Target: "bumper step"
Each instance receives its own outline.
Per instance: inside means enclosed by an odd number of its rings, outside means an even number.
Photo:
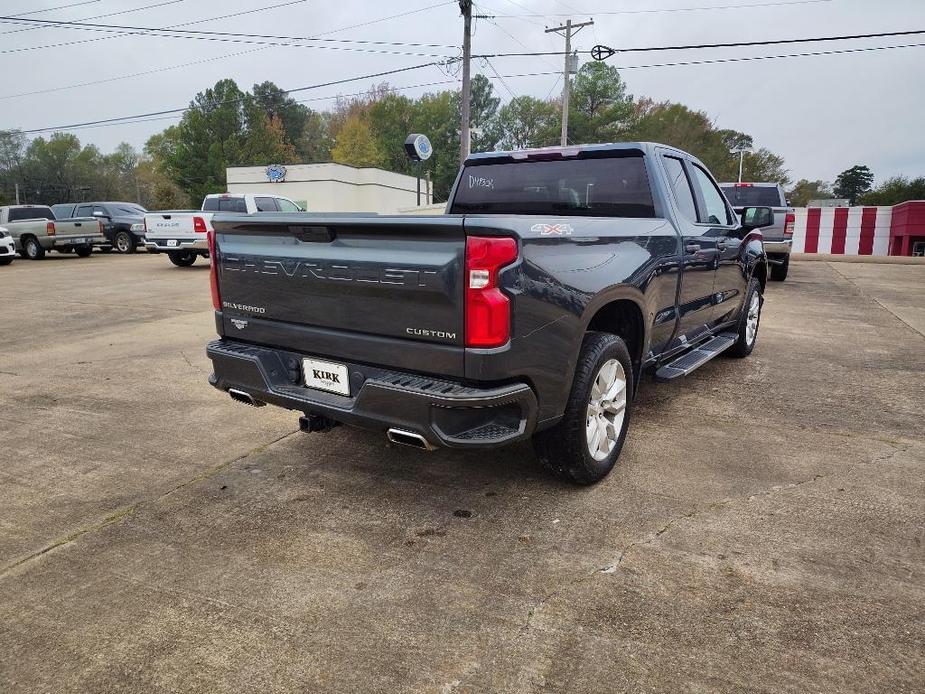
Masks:
[[[732,346],[738,338],[737,333],[725,332],[711,339],[694,349],[684,354],[671,362],[660,367],[656,372],[656,379],[662,382],[669,381],[689,374],[721,353]]]

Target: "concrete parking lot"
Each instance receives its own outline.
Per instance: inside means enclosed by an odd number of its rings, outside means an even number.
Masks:
[[[679,383],[643,385],[622,462],[606,481],[593,488],[574,488],[549,479],[534,466],[528,445],[490,453],[422,452],[389,446],[383,436],[340,428],[324,436],[299,434],[294,413],[242,407],[208,386],[204,346],[214,333],[205,261],[185,271],[154,255],[77,257],[52,254],[43,262],[17,261],[0,274],[0,692],[276,692],[922,691],[925,686],[925,441],[925,265],[795,262],[786,284],[770,284],[758,346],[749,360],[717,359]]]

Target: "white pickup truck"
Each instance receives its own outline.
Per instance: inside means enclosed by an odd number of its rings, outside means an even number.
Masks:
[[[255,213],[262,212],[303,212],[301,208],[289,199],[269,194],[222,193],[206,195],[200,211],[164,211],[148,213],[144,216],[145,236],[145,246],[149,252],[165,252],[173,264],[180,267],[187,267],[193,264],[197,257],[208,257],[207,232],[212,229],[211,220],[215,212]]]
[[[0,225],[9,232],[14,242],[16,250],[27,259],[34,260],[42,259],[47,251],[52,249],[61,252],[73,251],[80,257],[90,256],[93,246],[101,246],[107,243],[101,223],[96,217],[57,220],[50,207],[38,205],[16,205],[0,207]]]

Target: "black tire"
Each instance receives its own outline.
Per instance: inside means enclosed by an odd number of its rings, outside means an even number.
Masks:
[[[195,253],[187,251],[172,251],[167,253],[171,262],[178,267],[187,267],[191,266],[195,263],[197,256]]]
[[[586,335],[583,341],[564,417],[555,426],[537,433],[533,438],[534,449],[541,464],[556,476],[571,482],[583,485],[590,485],[600,481],[609,474],[620,456],[629,425],[634,391],[634,379],[630,354],[624,341],[618,336],[608,333],[593,332]],[[603,366],[612,359],[617,360],[623,368],[626,381],[625,388],[625,406],[622,424],[612,450],[601,460],[594,459],[589,450],[587,427],[589,423],[588,411],[592,388]]]
[[[28,236],[22,242],[22,253],[24,257],[30,260],[39,260],[44,258],[46,252],[35,237]]]
[[[4,258],[0,258],[0,266],[4,266],[9,265],[13,262],[13,257],[6,257]]]
[[[92,252],[92,246],[88,245],[83,245],[74,247],[74,253],[79,257],[85,258],[90,256]]]
[[[135,252],[137,244],[133,235],[129,231],[118,231],[115,236],[114,241],[114,247],[116,251],[122,254],[130,254]]]
[[[764,301],[760,283],[756,278],[751,278],[737,326],[738,339],[734,345],[725,352],[730,356],[737,358],[743,358],[751,354],[757,342],[760,323],[760,316]],[[756,294],[758,298],[757,308],[758,312],[754,329],[754,335],[749,339],[749,309]]]
[[[783,282],[788,276],[790,258],[788,254],[781,265],[770,265],[770,278],[772,281]]]

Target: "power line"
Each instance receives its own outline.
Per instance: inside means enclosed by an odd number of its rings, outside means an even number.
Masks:
[[[641,65],[617,66],[618,70],[642,69],[752,61],[845,54],[908,48],[925,46],[925,42],[910,44],[821,51],[765,56],[726,58]],[[66,130],[105,123],[118,124],[130,120],[183,112],[190,109],[186,107],[105,119],[83,123],[22,130],[24,134],[61,130]],[[291,93],[380,77],[445,64],[438,61],[432,62],[385,71],[286,90],[286,93]],[[529,73],[520,76],[540,75],[545,73]]]
[[[608,16],[664,13],[721,10],[733,10],[757,8],[824,3],[832,2],[834,0],[788,0],[784,1],[765,2],[731,5],[722,5],[691,7],[647,9],[643,10],[617,10],[599,11],[577,14],[586,14],[590,16]],[[502,14],[494,15],[498,18],[556,17],[565,17],[574,16],[574,13],[552,13]]]
[[[96,4],[102,0],[83,0],[81,1],[55,7],[35,10],[19,13],[13,16],[17,17],[65,9],[90,4]]]
[[[273,5],[266,6],[219,16],[214,16],[192,21],[170,25],[163,29],[171,29],[176,27],[187,26],[226,19],[303,3],[309,0],[289,0],[289,1]],[[104,36],[96,38],[53,44],[49,44],[38,46],[24,47],[24,48],[0,51],[0,54],[13,53],[50,48],[67,47],[65,46],[77,45],[106,40],[115,36]],[[15,20],[15,17],[6,17],[1,19],[11,19]],[[130,33],[125,33],[121,35],[133,35]]]
[[[97,80],[5,96],[0,96],[0,100],[11,98],[61,91],[115,81],[182,68],[225,59],[272,48],[272,46],[263,46],[258,48],[244,51],[239,51],[212,58],[201,60],[134,73]],[[313,40],[323,40],[317,37],[327,36],[351,29],[387,21],[423,12],[450,4],[454,0],[444,0],[443,2],[371,20],[357,24],[340,27],[319,33]]]
[[[83,22],[108,17],[137,12],[169,5],[176,4],[186,1],[184,0],[167,0],[155,4],[124,10],[116,11],[84,18],[78,21]],[[37,30],[43,28],[42,26],[29,26],[23,28],[4,32],[0,32],[0,36]],[[18,18],[21,15],[11,15]]]
[[[925,30],[915,30],[818,37],[737,42],[729,43],[698,44],[625,48],[613,49],[615,53],[645,52],[729,48],[758,46],[851,40],[919,35],[925,34]],[[482,54],[471,56],[475,58],[515,57],[562,56],[562,51],[548,51],[544,52],[534,52]],[[587,55],[593,51],[578,51]]]

